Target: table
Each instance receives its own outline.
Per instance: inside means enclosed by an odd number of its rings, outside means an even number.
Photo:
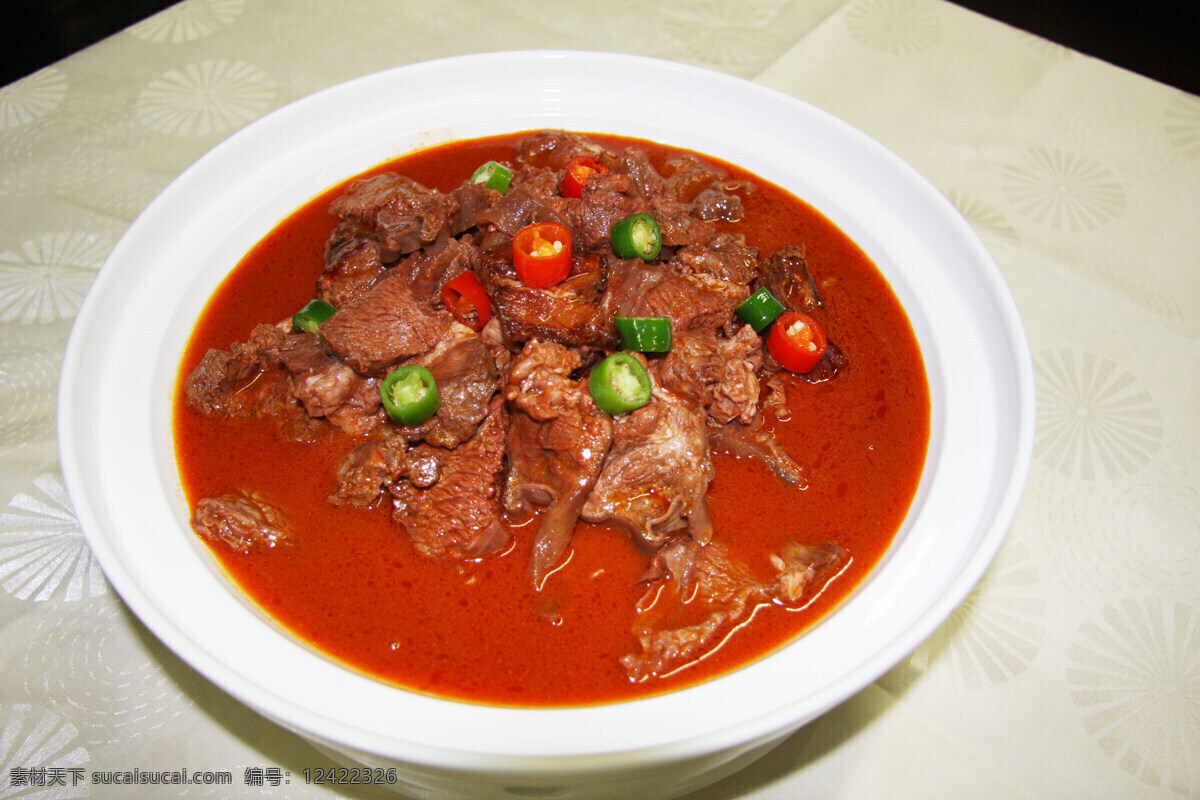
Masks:
[[[161,787],[93,784],[96,773],[140,769],[230,772],[233,786],[188,785],[186,797],[358,797],[297,780],[304,768],[332,765],[323,754],[224,695],[169,652],[122,605],[90,555],[63,487],[54,430],[57,373],[73,318],[107,254],[142,208],[189,164],[239,127],[294,99],[361,74],[434,57],[502,49],[568,48],[636,53],[701,65],[759,82],[821,107],[865,131],[915,166],[963,212],[999,264],[1026,325],[1036,372],[1039,419],[1030,481],[1009,536],[978,588],[930,639],[873,685],[803,729],[758,763],[689,800],[782,800],[786,798],[1175,798],[1200,795],[1200,253],[1200,99],[937,0],[736,0],[586,3],[571,0],[498,3],[482,0],[319,2],[315,0],[188,0],[0,91],[0,749],[0,797],[162,797]]]

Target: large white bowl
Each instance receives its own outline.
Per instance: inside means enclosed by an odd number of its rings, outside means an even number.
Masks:
[[[78,317],[65,357],[59,403],[60,448],[65,480],[89,543],[121,598],[157,636],[190,664],[240,701],[335,752],[361,763],[397,768],[398,788],[421,797],[669,797],[695,789],[748,763],[808,721],[855,693],[905,656],[943,621],[982,575],[1006,533],[1027,473],[1035,418],[1030,359],[1018,315],[992,260],[966,223],[926,181],[876,142],[819,110],[755,84],[687,66],[628,56],[571,52],[516,52],[462,57],[408,66],[353,80],[278,110],[223,142],[171,184],[130,228],[100,273]],[[410,150],[444,141],[545,127],[628,135],[683,146],[739,164],[810,202],[848,233],[878,265],[910,315],[927,366],[933,407],[929,455],[914,504],[893,546],[868,581],[829,618],[783,650],[723,678],[664,696],[594,708],[522,710],[445,701],[393,688],[341,667],[294,639],[235,591],[191,530],[176,467],[171,430],[172,392],[183,348],[204,302],[245,252],[289,213],[335,182]]]

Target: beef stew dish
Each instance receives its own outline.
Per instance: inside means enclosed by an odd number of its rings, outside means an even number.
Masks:
[[[246,595],[294,635],[356,670],[410,690],[479,703],[536,707],[608,703],[676,690],[737,669],[785,645],[844,601],[879,562],[905,517],[921,478],[930,432],[929,390],[918,342],[899,302],[867,256],[819,212],[785,191],[727,162],[650,142],[606,135],[540,131],[453,142],[406,155],[330,190],[291,215],[256,246],[218,288],[195,327],[181,365],[174,412],[175,452],[195,531]]]

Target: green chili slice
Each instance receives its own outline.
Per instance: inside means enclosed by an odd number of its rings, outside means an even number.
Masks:
[[[433,375],[425,366],[410,364],[398,368],[390,373],[380,384],[380,394],[385,410],[396,423],[407,426],[419,425],[429,419],[437,410],[440,404],[440,395]]]
[[[784,305],[764,286],[757,291],[736,307],[735,311],[742,320],[751,325],[756,332],[760,333],[764,330],[785,310]]]
[[[611,355],[591,370],[588,381],[590,394],[599,408],[609,414],[615,416],[631,412],[647,404],[651,398],[652,384],[648,371],[637,358],[627,353],[619,352]]]
[[[649,213],[638,213],[624,219],[614,225],[610,234],[610,243],[615,254],[622,258],[639,258],[648,261],[658,257],[662,243],[661,227]]]
[[[312,300],[293,316],[292,322],[293,330],[298,332],[317,333],[320,325],[331,317],[337,311],[332,305],[320,300]]]
[[[657,353],[668,352],[672,345],[672,331],[670,319],[666,317],[631,317],[615,316],[614,323],[622,349],[648,353]]]
[[[488,188],[497,190],[502,194],[506,193],[511,183],[512,173],[507,167],[493,160],[483,164],[473,173],[471,180],[475,183],[481,184]]]

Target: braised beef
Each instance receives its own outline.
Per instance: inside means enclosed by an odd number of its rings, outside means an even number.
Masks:
[[[661,385],[691,400],[707,411],[713,422],[724,424],[735,420],[747,424],[752,422],[758,412],[760,389],[758,373],[762,363],[762,339],[750,326],[741,326],[732,338],[719,338],[685,330],[675,335],[671,351],[654,363],[655,376]]]
[[[608,248],[612,227],[626,217],[649,210],[646,205],[629,195],[630,183],[627,175],[609,175],[590,180],[581,198],[567,208],[566,214],[571,223],[571,229],[578,234],[577,238],[587,249]]]
[[[310,441],[315,434],[317,424],[294,394],[292,379],[278,357],[289,336],[280,326],[262,324],[255,327],[246,342],[235,342],[227,352],[211,348],[185,380],[184,391],[187,405],[203,414],[219,417],[261,417],[275,420],[286,437],[298,441]]]
[[[346,193],[331,204],[330,211],[341,218],[351,220],[371,231],[379,242],[381,258],[384,263],[390,263],[400,256],[432,243],[446,233],[450,219],[458,210],[458,203],[451,195],[435,192],[408,177],[390,172],[353,182]]]
[[[333,353],[317,333],[298,333],[286,337],[276,356],[291,376],[294,396],[303,404],[310,416],[325,416],[342,405],[350,396],[356,386],[362,379],[357,372]]]
[[[408,469],[408,443],[402,436],[392,435],[384,438],[365,442],[355,447],[339,464],[337,470],[336,488],[329,498],[332,503],[361,506],[372,506],[384,496],[388,486],[396,482]]]
[[[342,405],[326,414],[326,419],[334,425],[347,433],[355,435],[365,435],[386,424],[387,416],[383,409],[379,389],[380,379],[371,377],[360,376]]]
[[[740,284],[749,285],[760,272],[760,251],[756,247],[747,246],[740,235],[721,233],[704,245],[694,244],[682,248],[676,253],[675,260],[688,271],[702,273],[727,281]]]
[[[489,208],[479,213],[476,218],[478,224],[485,226],[492,232],[493,238],[484,240],[483,245],[487,247],[512,238],[519,230],[527,225],[539,222],[555,222],[569,226],[570,221],[566,215],[567,202],[558,193],[558,177],[555,173],[531,172],[527,180],[515,185]],[[503,235],[497,239],[496,234]]]
[[[563,169],[571,158],[581,155],[601,156],[604,152],[602,148],[582,135],[569,132],[548,130],[539,132],[523,139],[519,146],[521,161],[534,166],[559,170]]]
[[[243,553],[266,550],[290,542],[289,528],[282,513],[257,493],[250,491],[239,491],[215,497],[203,498],[198,502],[191,523],[195,532],[207,541]]]
[[[779,444],[770,431],[764,425],[764,418],[758,414],[750,424],[732,421],[723,425],[709,424],[707,428],[707,436],[710,447],[714,450],[741,457],[753,458],[768,467],[779,479],[803,489],[808,485],[807,470],[793,459]]]
[[[581,256],[575,259],[570,276],[556,285],[544,288],[529,287],[518,279],[513,266],[511,244],[505,244],[480,252],[478,261],[480,278],[492,297],[496,317],[506,339],[518,343],[533,339],[550,340],[566,345],[586,345],[614,348],[617,342],[611,319],[599,304],[607,279],[603,264],[597,256]]]
[[[711,335],[730,326],[734,319],[734,309],[749,296],[747,286],[704,273],[679,274],[665,266],[635,265],[639,275],[636,288],[619,306],[624,316],[664,316],[669,318],[674,331],[697,330]],[[624,281],[616,291],[629,292],[631,287]]]
[[[650,403],[614,421],[612,443],[601,472],[581,511],[582,519],[591,522],[607,522],[625,529],[645,548],[654,549],[662,545],[671,533],[685,528],[695,542],[708,542],[712,536],[712,523],[708,513],[706,493],[714,472],[707,445],[705,416],[702,410],[665,390],[656,391]]]
[[[497,394],[490,405],[488,416],[472,438],[455,448],[449,449],[422,444],[408,453],[411,475],[387,485],[393,504],[392,519],[407,532],[418,552],[430,557],[450,556],[478,557],[502,548],[509,542],[509,533],[501,521],[499,480],[503,467],[508,416],[502,397]]]
[[[789,246],[773,254],[764,265],[763,285],[767,287],[777,299],[793,310],[810,313],[824,305],[815,280],[809,268],[804,248],[795,246]]]
[[[540,516],[531,565],[532,578],[538,587],[566,551],[582,508],[600,474],[613,434],[613,420],[595,405],[584,381],[571,378],[581,362],[579,354],[556,343],[530,340],[511,365],[504,395],[512,410],[507,447],[508,468],[503,499],[505,508],[512,513],[528,512],[539,506],[546,509]]]
[[[451,314],[417,301],[403,274],[390,275],[378,284],[360,301],[354,305],[341,309],[321,326],[321,332],[331,348],[356,370],[365,375],[382,376],[401,361],[425,354],[434,348],[449,327],[452,320]]]
[[[847,550],[832,542],[814,548],[790,542],[770,559],[776,573],[767,580],[757,580],[747,565],[732,557],[720,540],[703,545],[687,537],[677,538],[659,551],[643,577],[648,587],[640,603],[633,631],[641,650],[621,658],[632,681],[663,675],[693,661],[715,648],[736,626],[749,619],[757,606],[774,603],[799,609],[841,573],[849,558]]]
[[[326,266],[317,283],[317,297],[337,308],[352,306],[364,298],[387,273],[387,269],[381,260],[378,241],[362,235],[341,241],[335,246],[327,247]],[[340,224],[336,234],[343,228]]]
[[[428,368],[433,375],[441,397],[441,403],[433,417],[422,426],[422,437],[429,443],[447,448],[453,448],[473,435],[482,420],[488,415],[490,400],[499,388],[499,373],[490,352],[479,335],[462,324],[455,322],[449,328],[447,333],[431,352],[417,361]]]
[[[505,521],[537,517],[529,572],[538,590],[563,559],[579,520],[623,528],[648,554],[645,595],[634,630],[642,651],[623,660],[632,679],[662,674],[708,651],[761,602],[800,606],[844,564],[847,554],[836,545],[808,549],[791,543],[772,558],[773,576],[759,580],[715,538],[705,496],[714,476],[713,451],[758,458],[786,482],[806,487],[806,473],[776,441],[759,409],[768,406],[778,420],[786,411],[784,383],[758,335],[734,314],[753,286],[766,285],[791,308],[823,311],[823,300],[800,247],[787,247],[768,258],[727,227],[744,213],[742,197],[754,188],[693,156],[680,156],[656,167],[644,150],[609,152],[584,136],[549,130],[523,140],[506,195],[467,181],[451,192],[436,192],[405,176],[387,173],[355,181],[329,208],[337,218],[315,293],[338,310],[316,333],[292,332],[289,324],[259,325],[244,342],[207,353],[184,384],[188,405],[213,416],[275,416],[291,439],[313,440],[321,426],[332,426],[352,437],[333,479],[329,503],[367,507],[390,503],[392,518],[426,557],[476,558],[504,549],[511,538]],[[675,336],[671,352],[644,357],[656,387],[648,405],[615,419],[598,409],[587,388],[588,370],[616,347],[615,316],[667,316]],[[288,542],[288,526],[274,507],[248,490],[200,501],[192,524],[201,536],[244,553]],[[568,227],[577,246],[569,277],[550,288],[529,288],[516,277],[510,240],[522,226],[552,220]],[[433,417],[417,426],[398,426],[382,409],[378,384],[392,368],[414,362],[432,371],[442,400]],[[455,321],[439,297],[445,283],[468,270],[476,273],[492,303],[494,318],[478,333]],[[662,225],[664,249],[653,262],[615,257],[607,240],[616,221],[646,210]],[[559,189],[563,167],[576,155],[596,155],[610,172],[591,177],[579,198],[564,198]],[[845,366],[844,354],[834,345],[804,381],[828,380]]]
[[[185,383],[185,393],[189,405],[204,413],[219,416],[236,416],[244,414],[256,414],[260,391],[245,392],[246,385],[262,371],[265,365],[273,363],[275,355],[283,345],[286,334],[280,327],[262,324],[255,327],[246,342],[235,342],[227,352],[211,348],[189,375]]]

